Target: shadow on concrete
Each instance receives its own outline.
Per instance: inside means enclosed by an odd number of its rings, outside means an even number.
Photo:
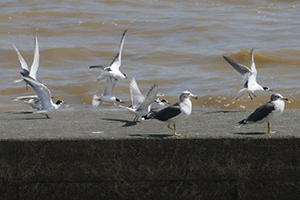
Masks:
[[[151,134],[129,134],[129,136],[136,137],[142,137],[157,138],[164,138],[173,136],[175,135],[160,134],[161,135]]]
[[[236,132],[232,134],[243,135],[263,135],[268,133],[262,132]]]
[[[202,114],[209,114],[224,113],[228,113],[243,112],[247,112],[242,110],[241,111],[235,110],[220,110],[218,111],[205,112]]]
[[[133,126],[137,124],[137,122],[131,121],[120,119],[105,118],[101,118],[104,120],[111,121],[120,122],[124,122],[125,124],[121,127],[128,127]]]

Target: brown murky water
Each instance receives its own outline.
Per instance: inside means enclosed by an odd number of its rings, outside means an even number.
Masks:
[[[129,0],[121,1],[108,0],[103,2],[89,1],[75,1],[49,1],[45,2],[31,1],[3,1],[0,5],[0,63],[1,67],[0,80],[0,111],[28,108],[21,103],[12,101],[15,97],[32,94],[32,90],[26,90],[23,83],[13,84],[14,80],[20,78],[19,72],[21,68],[15,52],[11,43],[15,43],[30,66],[32,61],[34,45],[34,35],[38,36],[40,48],[40,66],[37,76],[39,80],[48,85],[55,99],[61,98],[67,101],[70,109],[76,109],[82,107],[90,108],[93,94],[98,90],[102,91],[103,82],[97,83],[95,81],[100,72],[94,69],[89,69],[90,65],[100,64],[108,65],[118,51],[120,38],[123,31],[128,28],[128,33],[124,45],[121,70],[129,77],[135,77],[142,91],[146,93],[152,84],[157,83],[159,87],[159,92],[164,93],[171,102],[177,101],[178,95],[184,90],[189,90],[201,97],[198,101],[193,101],[195,106],[202,107],[252,109],[267,101],[272,93],[261,93],[254,101],[245,97],[232,105],[232,100],[242,85],[242,77],[229,66],[221,56],[227,55],[242,63],[249,65],[250,61],[249,56],[251,48],[255,48],[255,56],[258,72],[258,81],[261,85],[270,87],[293,101],[286,108],[300,108],[300,2],[291,0],[239,1],[235,0],[215,1],[133,1]],[[120,80],[116,87],[116,93],[119,98],[129,101],[130,97],[128,88],[129,80]]]

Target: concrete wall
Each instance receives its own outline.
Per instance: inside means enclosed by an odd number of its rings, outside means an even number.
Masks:
[[[144,139],[94,140],[30,141],[0,141],[0,188],[1,200],[12,199],[112,199],[228,199],[300,199],[300,139],[206,139],[146,138]]]

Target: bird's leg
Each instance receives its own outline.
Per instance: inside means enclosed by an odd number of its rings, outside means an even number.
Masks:
[[[250,96],[251,100],[253,100],[253,96],[252,98],[251,93],[249,93],[249,98]]]
[[[170,122],[167,127],[172,130],[174,129],[170,126],[171,124]]]
[[[135,122],[137,122],[139,117],[140,116],[135,116],[134,121]]]
[[[271,128],[271,124],[272,123],[268,122],[268,134],[272,134],[276,133],[276,131],[272,131]]]
[[[111,83],[113,83],[113,79],[115,78],[110,78]]]
[[[255,96],[253,97],[258,97],[253,93],[251,93]]]
[[[180,136],[182,134],[178,134],[176,131],[175,122],[173,126],[174,128],[174,135],[176,136]]]
[[[51,119],[52,118],[48,115],[46,115],[47,119]]]

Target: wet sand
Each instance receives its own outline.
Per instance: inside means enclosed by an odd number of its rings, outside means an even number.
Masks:
[[[177,124],[177,132],[183,135],[178,137],[172,136],[172,131],[167,128],[167,124],[156,120],[151,120],[134,123],[133,120],[134,116],[128,112],[123,110],[107,111],[93,110],[59,111],[51,115],[52,119],[46,119],[43,115],[31,114],[26,115],[2,113],[0,115],[1,126],[0,131],[0,140],[68,140],[113,139],[164,139],[205,138],[263,138],[267,139],[276,138],[299,138],[299,127],[300,111],[292,109],[290,110],[285,110],[280,119],[272,123],[272,127],[277,133],[272,135],[266,134],[267,128],[267,124],[260,124],[248,125],[240,128],[236,128],[237,122],[249,115],[250,111],[225,111],[213,109],[195,109],[188,120]]]

